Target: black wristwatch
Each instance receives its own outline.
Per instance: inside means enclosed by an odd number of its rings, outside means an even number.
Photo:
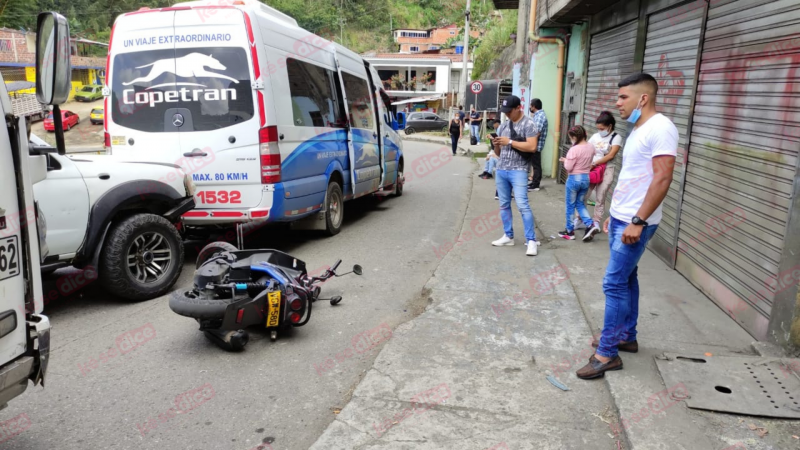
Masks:
[[[634,216],[631,221],[632,224],[635,225],[648,226],[648,223],[637,216]]]

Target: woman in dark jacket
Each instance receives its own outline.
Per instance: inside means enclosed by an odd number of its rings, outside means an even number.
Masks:
[[[449,131],[451,139],[452,153],[454,155],[456,155],[458,142],[462,136],[463,125],[463,121],[457,112],[450,121],[449,126]]]

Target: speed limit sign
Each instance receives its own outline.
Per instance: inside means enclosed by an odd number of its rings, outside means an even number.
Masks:
[[[474,81],[471,85],[471,90],[474,94],[478,94],[482,91],[483,87],[482,83],[479,81]]]

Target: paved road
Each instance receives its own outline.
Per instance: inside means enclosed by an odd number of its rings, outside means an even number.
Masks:
[[[258,245],[275,247],[304,259],[312,270],[343,258],[343,268],[358,262],[365,268],[363,277],[352,275],[330,281],[323,287],[323,295],[344,295],[344,301],[337,307],[319,301],[309,324],[274,342],[257,329],[251,332],[251,340],[243,354],[226,353],[209,342],[197,330],[195,321],[172,314],[166,297],[134,304],[117,298],[92,284],[81,290],[85,295],[56,300],[44,309],[53,323],[52,354],[46,388],[30,388],[0,413],[0,423],[26,413],[31,427],[1,444],[4,449],[206,449],[250,450],[267,441],[275,449],[307,449],[334,418],[334,408],[342,408],[382,345],[366,350],[352,339],[362,332],[384,325],[393,329],[420,312],[428,298],[420,292],[440,261],[432,245],[453,240],[464,216],[473,161],[463,157],[449,158],[449,149],[431,144],[405,142],[406,168],[414,171],[402,197],[383,200],[369,198],[346,203],[344,231],[330,239],[308,233],[262,229]],[[177,396],[204,386],[208,399],[183,415],[170,414]],[[123,355],[113,351],[130,330],[152,328],[156,336]],[[70,270],[55,273],[45,285],[45,291],[68,288]],[[178,284],[189,285],[194,264],[186,264]],[[186,258],[193,261],[195,254],[190,249]]]

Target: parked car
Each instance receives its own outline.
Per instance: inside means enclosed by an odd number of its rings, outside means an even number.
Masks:
[[[68,131],[73,127],[79,124],[80,120],[78,115],[70,111],[64,110],[61,111],[62,121],[62,126],[64,131]],[[53,113],[51,112],[44,121],[44,130],[53,132],[55,129],[53,117]]]
[[[93,271],[107,291],[131,300],[147,300],[165,294],[175,283],[182,270],[184,255],[183,241],[179,230],[183,230],[182,215],[193,208],[195,187],[190,177],[178,165],[163,163],[129,162],[110,155],[59,155],[53,147],[31,133],[30,144],[31,154],[46,156],[46,178],[33,186],[34,198],[39,204],[46,220],[49,253],[41,265],[41,270],[46,273],[69,265]]]
[[[97,100],[103,97],[102,92],[102,86],[96,85],[85,85],[75,94],[74,98],[76,101],[89,102]]]
[[[94,125],[102,125],[104,118],[104,107],[96,108],[91,110],[90,117],[90,122]]]
[[[449,121],[442,118],[435,114],[427,112],[416,112],[414,113],[410,113],[406,122],[405,133],[409,135],[419,131],[447,131],[449,125]]]

